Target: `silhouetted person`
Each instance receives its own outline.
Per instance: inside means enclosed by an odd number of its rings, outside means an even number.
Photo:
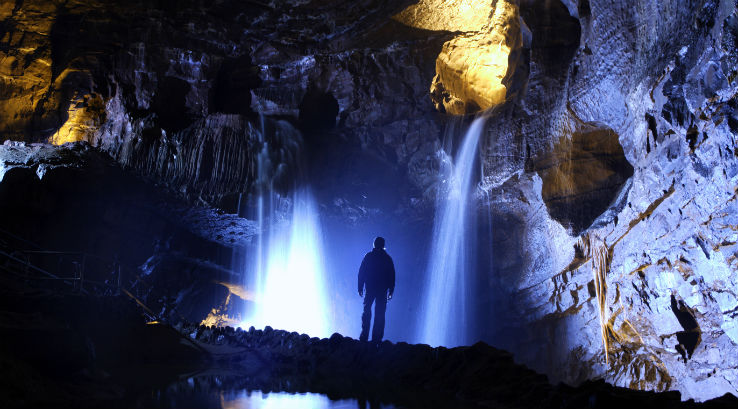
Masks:
[[[385,241],[381,236],[374,239],[373,250],[365,255],[360,267],[358,277],[358,292],[360,296],[364,296],[364,290],[366,286],[366,293],[362,317],[362,329],[360,337],[360,341],[367,341],[371,320],[371,305],[375,304],[375,316],[372,337],[372,342],[381,342],[384,331],[386,304],[388,300],[392,298],[395,285],[395,271],[393,261],[384,249]]]

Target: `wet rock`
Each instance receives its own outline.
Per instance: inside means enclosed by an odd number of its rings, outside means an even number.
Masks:
[[[732,300],[735,283],[734,231],[727,227],[737,225],[734,169],[733,140],[729,114],[721,112],[736,97],[736,82],[726,72],[726,62],[734,58],[729,44],[718,53],[713,44],[725,43],[735,10],[733,6],[707,13],[709,23],[696,23],[695,14],[701,11],[702,4],[644,15],[635,10],[656,5],[648,1],[618,6],[590,1],[577,6],[563,2],[550,3],[548,16],[539,8],[521,6],[521,16],[532,34],[527,90],[518,104],[489,123],[490,142],[485,165],[492,214],[493,288],[489,303],[490,327],[498,326],[485,337],[514,352],[516,359],[556,379],[576,384],[599,376],[614,384],[639,389],[681,391],[684,399],[702,400],[735,392],[734,352],[738,346],[733,338],[735,317],[719,306]],[[535,159],[554,157],[559,136],[572,133],[574,118],[600,129],[611,129],[623,152],[616,155],[625,172],[620,172],[621,192],[597,190],[603,196],[575,201],[557,211],[552,203],[551,187],[576,179],[577,169],[587,169],[584,163],[552,179],[553,172],[534,172]],[[671,307],[672,295],[692,311],[702,337],[682,326]],[[600,302],[594,284],[598,269],[591,257],[598,251],[606,257],[604,302]],[[580,207],[592,212],[575,223],[561,213],[579,211]],[[727,357],[714,376],[710,357],[718,353]],[[642,36],[629,27],[649,27],[649,35]],[[594,183],[603,172],[598,171],[583,179]],[[575,250],[582,242],[588,242],[590,253]],[[689,359],[688,345],[697,345]],[[527,243],[520,250],[510,243]],[[558,24],[569,28],[551,32]],[[602,309],[604,322],[597,315]]]
[[[247,6],[231,0],[205,9],[196,1],[179,4],[176,8],[166,2],[152,6],[145,2],[83,2],[55,6],[27,0],[5,10],[2,25],[10,30],[0,43],[3,63],[0,69],[7,78],[23,78],[18,81],[8,81],[0,113],[4,138],[60,143],[84,140],[109,152],[116,160],[194,199],[203,199],[216,206],[229,197],[250,191],[255,180],[256,156],[264,150],[277,157],[285,146],[271,139],[265,148],[256,141],[272,138],[264,133],[264,119],[255,118],[254,111],[288,119],[313,136],[337,125],[354,142],[361,136],[345,126],[381,126],[432,110],[427,91],[442,34],[429,38],[410,29],[393,29],[401,24],[388,20],[403,5],[380,1],[323,8],[297,3],[288,15],[271,6]],[[276,167],[294,171],[295,163],[283,158],[273,161]]]
[[[533,169],[537,171],[542,180],[542,197],[552,218],[571,230],[572,235],[576,236],[591,225],[593,221],[610,207],[627,179],[633,175],[633,167],[626,159],[616,133],[610,129],[592,124],[580,124],[574,126],[571,134],[562,135],[551,151],[544,156],[533,160]]]
[[[692,402],[682,403],[678,392],[658,393],[637,391],[611,386],[603,381],[587,382],[578,387],[550,384],[546,377],[514,362],[511,354],[491,347],[481,342],[469,347],[447,348],[432,348],[426,345],[395,344],[387,341],[377,344],[357,341],[336,333],[329,338],[320,340],[272,329],[256,335],[258,347],[248,347],[235,362],[252,365],[255,361],[248,356],[260,356],[258,372],[269,373],[272,379],[288,380],[276,386],[265,377],[258,382],[271,385],[272,390],[311,390],[339,397],[359,396],[368,392],[384,401],[413,407],[431,402],[442,407],[489,405],[504,407],[606,407],[647,404],[681,407],[696,407]],[[707,403],[716,407],[727,407],[734,404],[736,398],[727,396]],[[282,338],[291,342],[291,348],[265,339]]]

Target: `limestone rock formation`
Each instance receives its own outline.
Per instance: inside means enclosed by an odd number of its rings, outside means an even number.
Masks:
[[[421,35],[389,19],[403,5],[384,1],[338,7],[309,5],[299,2],[242,4],[233,0],[204,8],[198,1],[151,5],[147,2],[41,2],[31,0],[2,5],[0,51],[3,96],[0,112],[2,138],[59,144],[83,140],[105,150],[121,163],[190,197],[218,204],[250,189],[255,180],[256,156],[266,148],[279,179],[295,179],[289,175],[297,169],[294,147],[302,142],[302,136],[289,128],[302,129],[309,135],[344,124],[331,140],[334,144],[346,140],[372,146],[374,152],[394,151],[402,162],[420,162],[428,149],[409,149],[399,137],[420,130],[437,134],[432,118],[427,118],[427,87],[432,77],[432,64],[445,34]],[[378,130],[386,127],[392,138],[375,140]],[[395,157],[389,157],[389,166],[400,166]],[[420,142],[433,146],[435,139]],[[287,14],[283,7],[295,7]],[[256,114],[274,116],[259,119]]]
[[[443,30],[460,32],[457,36],[445,43],[436,60],[436,74],[431,85],[430,92],[436,108],[442,112],[458,115],[490,109],[505,101],[513,73],[517,67],[521,49],[523,45],[523,36],[517,4],[506,0],[494,1],[467,1],[445,2],[428,0],[412,5],[393,18],[410,26],[430,30]]]
[[[701,400],[727,392],[735,394],[738,383],[736,329],[736,226],[738,222],[735,105],[737,89],[733,22],[736,14],[734,2],[637,2],[617,5],[596,1],[548,3],[549,10],[522,1],[520,13],[533,34],[527,94],[490,131],[487,171],[495,227],[506,231],[495,233],[492,245],[496,262],[492,282],[501,290],[488,308],[495,312],[499,329],[488,336],[503,340],[519,359],[555,378],[572,382],[598,376],[618,385],[655,390],[678,389],[686,396]],[[588,166],[581,162],[571,169],[548,167],[549,161],[576,163],[579,153],[562,161],[557,152],[575,119],[613,131],[586,135],[587,144],[599,152],[593,155],[603,159],[620,149],[606,146],[616,136],[622,148],[617,172],[598,171],[580,175]],[[575,224],[561,217],[562,210],[575,211],[580,202],[593,213]],[[567,204],[557,209],[558,193],[574,188]],[[568,29],[570,20],[581,26],[581,38],[565,38],[564,34],[579,35],[579,29]],[[509,158],[499,151],[509,145],[515,146]],[[617,183],[604,182],[608,175],[619,174]],[[588,192],[587,198],[577,199],[575,191]],[[519,248],[510,242],[526,244]]]

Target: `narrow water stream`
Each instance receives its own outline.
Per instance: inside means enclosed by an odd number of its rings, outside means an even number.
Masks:
[[[474,235],[475,229],[471,229],[468,210],[474,170],[479,168],[474,166],[480,137],[484,129],[485,117],[479,117],[473,121],[466,132],[459,150],[450,165],[451,170],[437,201],[433,237],[426,271],[427,283],[424,299],[424,306],[420,330],[419,341],[434,346],[458,346],[468,343],[467,320],[469,297],[469,276],[474,268],[473,264]]]

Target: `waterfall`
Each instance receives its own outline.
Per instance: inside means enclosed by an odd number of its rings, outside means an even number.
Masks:
[[[451,347],[465,344],[467,340],[467,331],[468,275],[473,274],[473,261],[474,235],[469,233],[471,229],[467,206],[471,191],[474,165],[480,136],[484,128],[485,118],[481,117],[474,120],[466,132],[461,146],[454,159],[449,177],[446,181],[446,189],[439,192],[436,208],[436,214],[427,274],[423,314],[419,334],[420,341],[435,346],[441,345]]]
[[[241,269],[246,277],[246,286],[255,292],[255,302],[244,315],[243,327],[253,326],[257,328],[270,327],[322,337],[329,336],[327,310],[325,303],[325,271],[321,228],[317,206],[311,190],[303,185],[297,185],[289,196],[279,195],[274,188],[274,175],[280,171],[280,166],[270,156],[269,142],[265,136],[267,132],[262,116],[260,142],[262,148],[257,158],[257,185],[250,213],[245,216],[258,220],[259,232],[254,248],[248,250],[241,261]],[[302,137],[285,123],[277,122],[274,130],[275,139],[292,140]]]
[[[291,207],[286,213],[282,220],[272,221],[260,239],[257,248],[258,253],[254,264],[257,289],[256,306],[250,325],[260,328],[267,326],[322,337],[328,336],[324,288],[324,272],[321,229],[314,199],[307,188],[299,188],[293,194],[290,201],[281,197],[282,204]],[[258,223],[266,225],[267,221],[263,219]]]

